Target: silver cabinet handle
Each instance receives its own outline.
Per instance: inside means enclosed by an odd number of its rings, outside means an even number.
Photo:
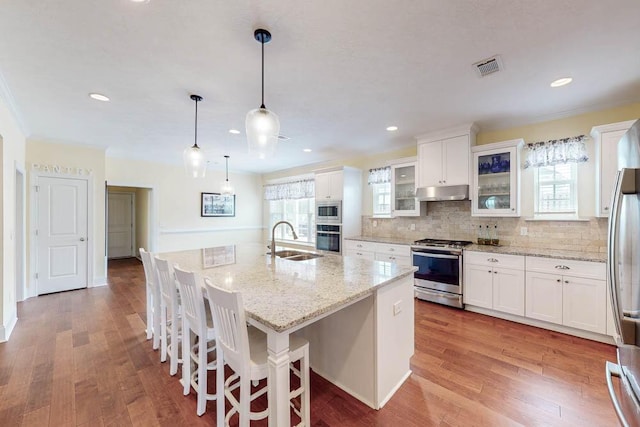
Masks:
[[[362,256],[362,253],[359,252],[355,253],[359,256]]]
[[[389,258],[390,260],[394,260],[397,259],[393,256],[390,256]]]
[[[392,252],[395,250],[392,248],[390,248],[389,251]]]
[[[497,259],[493,258],[488,258],[487,260],[488,262],[492,262],[496,263],[494,262],[499,262]]]
[[[356,247],[360,248],[363,246],[361,244],[357,244]]]
[[[498,272],[496,271],[494,271],[494,274],[498,274]]]
[[[567,280],[565,280],[564,283],[567,284],[570,282]]]
[[[86,238],[82,237],[81,236],[80,241],[84,242],[86,240],[84,239]]]
[[[561,279],[557,279],[557,282],[560,283],[561,283]]]
[[[629,425],[625,418],[613,386],[612,379],[613,376],[620,378],[621,374],[620,366],[609,361],[607,361],[605,366],[607,386],[610,397],[617,415],[620,422],[624,427],[628,427]]]
[[[488,270],[488,273],[492,273],[492,271],[490,270]]]
[[[563,265],[556,265],[555,267],[556,269],[565,270],[569,270],[570,268],[570,267]]]

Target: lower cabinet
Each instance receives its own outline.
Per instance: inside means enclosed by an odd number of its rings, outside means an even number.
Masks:
[[[524,315],[524,295],[525,289],[524,256],[485,253],[477,252],[466,252],[464,258],[464,281],[463,302],[467,304],[522,316]]]
[[[571,261],[547,259],[543,259],[536,257],[527,257],[526,292],[526,317],[602,334],[607,334],[607,297],[604,264],[580,261]],[[557,272],[550,272],[551,268]]]

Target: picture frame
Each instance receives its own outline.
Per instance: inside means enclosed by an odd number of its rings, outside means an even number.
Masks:
[[[201,217],[235,217],[235,195],[223,195],[219,193],[203,193],[201,195]]]

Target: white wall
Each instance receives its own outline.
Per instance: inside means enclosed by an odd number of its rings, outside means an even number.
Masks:
[[[15,185],[16,167],[24,170],[25,162],[25,138],[13,114],[0,98],[0,155],[2,162],[2,173],[0,177],[2,189],[2,195],[0,203],[0,210],[2,217],[0,225],[0,238],[2,242],[0,249],[0,317],[0,342],[8,339],[17,318],[16,292],[15,245],[15,217],[16,205]]]
[[[152,251],[161,252],[237,243],[262,241],[262,191],[260,175],[234,173],[230,171],[229,180],[234,187],[236,195],[236,213],[234,217],[201,217],[201,192],[219,193],[225,175],[224,170],[208,170],[205,179],[195,179],[187,177],[182,166],[106,157],[106,178],[109,185],[152,188],[155,227],[158,232],[158,239]]]

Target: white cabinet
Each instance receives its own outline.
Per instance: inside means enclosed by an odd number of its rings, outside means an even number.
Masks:
[[[472,208],[472,216],[520,216],[520,151],[525,142],[521,139],[517,139],[503,142],[472,147],[472,186],[471,190]]]
[[[478,129],[472,124],[466,126],[445,130],[423,135],[417,137],[418,147],[418,187],[469,185],[469,158],[471,145],[475,143],[475,136]]]
[[[596,188],[596,204],[595,208],[596,216],[603,217],[607,217],[609,213],[612,193],[617,170],[617,143],[636,120],[628,121],[593,127],[590,134],[595,142]]]
[[[524,312],[525,275],[524,270],[525,261],[523,256],[478,252],[464,251],[464,289],[463,296],[465,304],[473,305],[507,313],[523,316]]]
[[[526,316],[532,318],[575,328],[603,334],[607,334],[605,263],[599,263],[536,257],[527,257],[526,292]]]
[[[391,165],[391,192],[392,208],[391,213],[393,217],[404,216],[421,216],[421,207],[420,202],[416,197],[417,161]]]
[[[412,265],[410,246],[406,245],[392,244],[355,240],[345,239],[345,256],[355,257],[357,258],[395,263],[399,265],[408,266]]]
[[[343,170],[338,171],[324,172],[315,174],[315,195],[317,200],[343,200],[344,190]]]

